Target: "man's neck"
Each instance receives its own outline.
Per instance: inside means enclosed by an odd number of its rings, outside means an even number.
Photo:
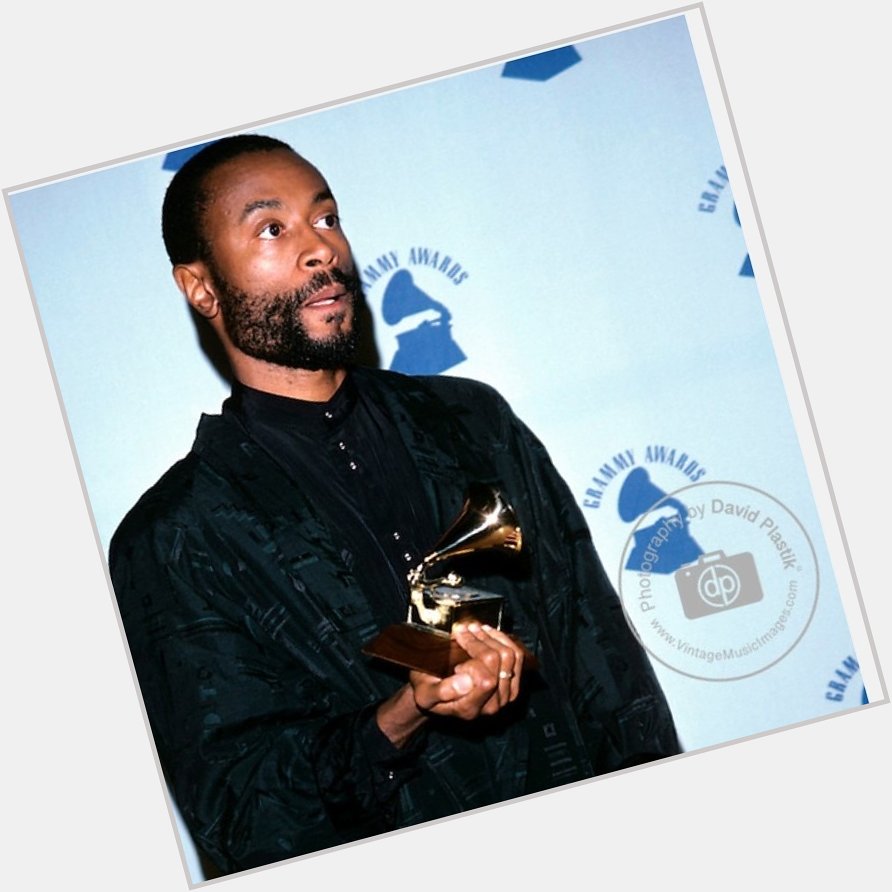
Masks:
[[[285,368],[264,363],[260,366],[252,364],[234,369],[235,376],[239,382],[248,387],[264,392],[311,402],[326,402],[334,395],[346,377],[346,368],[314,370]]]

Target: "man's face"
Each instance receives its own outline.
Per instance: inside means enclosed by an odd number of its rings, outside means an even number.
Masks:
[[[248,356],[288,368],[339,368],[349,361],[355,349],[355,303],[362,295],[349,245],[340,227],[336,203],[324,179],[310,164],[284,150],[246,154],[222,165],[208,177],[207,188],[210,199],[204,219],[204,233],[211,253],[206,262],[221,308],[224,326],[232,344]]]

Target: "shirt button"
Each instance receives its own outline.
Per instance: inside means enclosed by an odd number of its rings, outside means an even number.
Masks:
[[[324,413],[324,417],[330,421],[333,417],[333,413],[330,411],[326,410]]]
[[[343,451],[344,450],[346,449],[346,443],[343,441],[339,441],[337,445],[339,449]]]
[[[394,531],[392,534],[394,541],[399,541],[401,537],[400,538],[400,534],[398,531]]]
[[[403,554],[404,559],[408,562],[412,560],[412,558],[411,554],[407,552]]]
[[[356,470],[357,466],[356,462],[350,460],[349,465],[349,466],[351,470]]]

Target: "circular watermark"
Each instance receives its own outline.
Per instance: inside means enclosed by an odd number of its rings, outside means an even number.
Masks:
[[[713,681],[737,680],[762,672],[788,655],[805,633],[816,609],[819,586],[818,564],[812,541],[800,520],[779,499],[753,486],[729,480],[692,483],[664,496],[637,520],[622,553],[618,590],[627,621],[644,648],[658,662],[688,677]]]

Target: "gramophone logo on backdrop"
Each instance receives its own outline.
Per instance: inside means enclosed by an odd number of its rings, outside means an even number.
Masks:
[[[714,214],[719,204],[724,190],[728,187],[729,181],[725,165],[720,165],[707,180],[706,185],[700,194],[697,208],[700,213]],[[749,254],[746,254],[738,272],[739,276],[753,277],[754,274]],[[736,203],[732,203],[732,216],[737,228],[741,226],[739,215],[736,207]]]
[[[362,268],[360,274],[366,296],[370,297],[372,290],[380,294],[380,313],[385,323],[393,328],[397,345],[389,365],[389,369],[408,374],[439,374],[459,364],[467,357],[452,335],[452,313],[441,299],[454,293],[453,289],[463,284],[469,277],[468,271],[450,255],[440,250],[422,246],[413,246],[407,251],[390,250]]]
[[[582,502],[585,507],[596,511],[613,504],[628,533],[621,557],[617,589],[629,627],[654,659],[688,677],[712,681],[736,680],[761,672],[783,659],[806,633],[817,603],[818,573],[814,549],[805,527],[788,507],[770,494],[745,483],[703,480],[707,469],[687,452],[660,444],[650,444],[639,450],[627,449],[606,460],[591,477]]]
[[[650,518],[635,529],[633,547],[625,564],[627,570],[640,569],[648,564],[649,544],[653,536],[659,536],[662,543],[659,566],[654,566],[652,572],[670,574],[700,558],[705,553],[689,531],[689,509],[678,499],[666,498],[666,492],[697,481],[706,474],[706,469],[685,451],[659,444],[649,444],[643,450],[627,449],[604,462],[592,477],[583,499],[583,506],[599,510],[615,491],[617,513],[624,523],[633,524],[649,513],[654,505],[661,503],[657,517]],[[666,483],[665,490],[651,479],[651,475]]]

